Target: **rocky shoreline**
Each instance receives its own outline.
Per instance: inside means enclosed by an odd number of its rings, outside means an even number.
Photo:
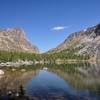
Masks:
[[[31,65],[42,64],[49,64],[53,63],[60,64],[67,63],[71,63],[84,62],[97,62],[94,60],[73,60],[75,59],[71,60],[73,59],[65,60],[58,59],[53,62],[47,61],[41,61],[43,60],[39,61],[33,61],[29,60],[31,61],[26,60],[26,61],[21,60],[14,62],[0,62],[0,67],[6,67],[4,66],[9,67],[18,67],[26,65],[25,66]]]
[[[35,62],[31,61],[18,61],[14,62],[2,62],[0,63],[0,67],[4,67],[4,66],[8,67],[13,66],[14,67],[18,67],[24,65],[31,65]]]

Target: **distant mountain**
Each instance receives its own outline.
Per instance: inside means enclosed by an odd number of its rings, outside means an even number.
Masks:
[[[23,30],[18,28],[19,29],[15,28],[17,29],[0,29],[0,50],[9,51],[25,52],[32,53],[38,53],[38,48],[30,43],[27,39],[25,35]]]
[[[57,52],[64,51],[70,49],[74,49],[76,50],[75,54],[76,53],[84,55],[91,55],[89,56],[94,57],[96,55],[100,54],[100,24],[97,25],[93,27],[88,28],[78,32],[73,33],[62,43],[55,48],[48,51],[49,52]]]

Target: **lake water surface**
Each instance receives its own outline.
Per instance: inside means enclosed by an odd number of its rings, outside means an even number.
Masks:
[[[14,90],[19,91],[19,86],[22,84],[25,90],[25,94],[33,98],[35,99],[33,100],[100,100],[100,66],[96,64],[83,64],[79,63],[81,64],[71,64],[53,65],[47,65],[43,66],[43,64],[41,67],[35,66],[31,66],[31,70],[28,70],[28,68],[26,68],[26,71],[20,70],[22,69],[16,69],[18,70],[14,71],[5,70],[5,74],[2,76],[0,76],[0,90],[4,92],[10,90]],[[46,67],[49,69],[44,69],[44,67]],[[36,68],[34,69],[33,67],[34,67]]]

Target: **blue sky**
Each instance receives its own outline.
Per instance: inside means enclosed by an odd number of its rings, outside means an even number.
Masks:
[[[23,28],[25,31],[26,35],[31,43],[37,45],[41,52],[42,52],[46,51],[57,46],[59,44],[64,41],[65,38],[67,38],[67,36],[73,32],[75,32],[88,27],[95,25],[100,22],[100,0],[0,0],[0,28]]]

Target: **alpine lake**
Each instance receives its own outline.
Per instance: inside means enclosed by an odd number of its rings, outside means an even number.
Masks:
[[[19,68],[8,67],[7,69],[3,68],[1,69],[5,72],[4,73],[3,75],[0,75],[0,97],[3,97],[3,95],[6,99],[6,95],[4,94],[12,93],[16,95],[17,96],[19,92],[23,94],[22,95],[28,96],[32,99],[30,100],[100,100],[100,65],[96,63],[95,64],[85,63],[67,63],[65,64],[54,64],[40,65],[40,64],[28,66],[22,66]],[[20,100],[22,99],[17,99]],[[22,100],[24,100],[23,98]]]

